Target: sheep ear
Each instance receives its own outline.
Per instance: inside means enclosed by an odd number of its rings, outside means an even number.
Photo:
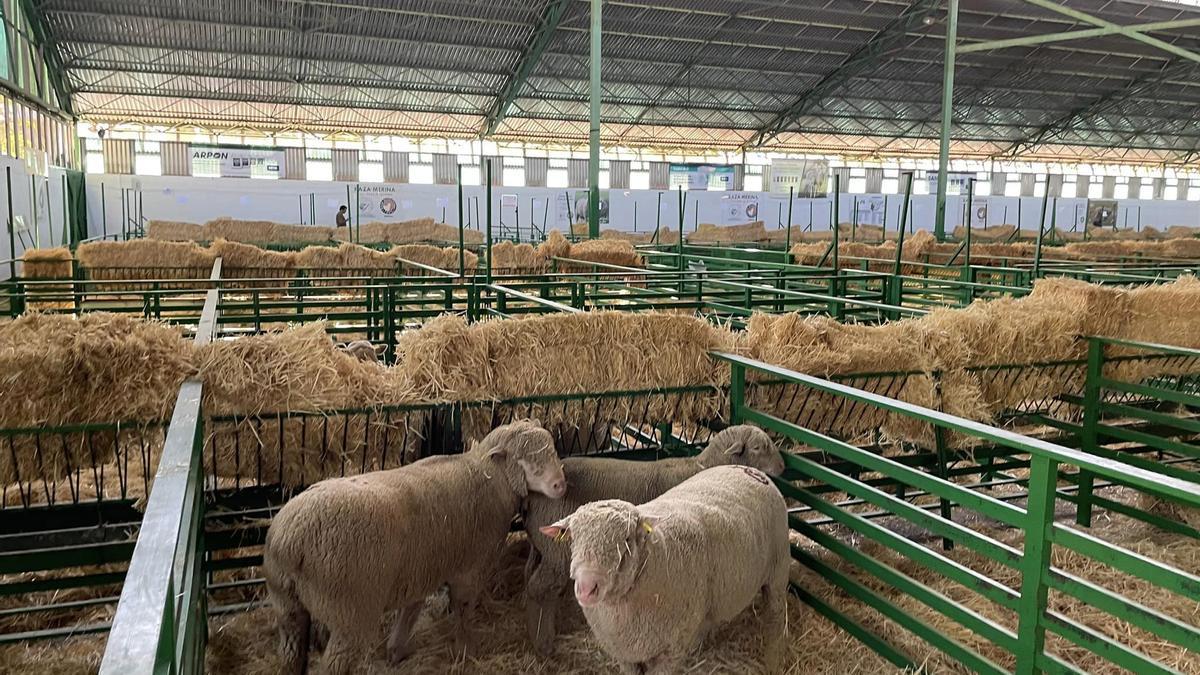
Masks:
[[[737,456],[741,456],[744,454],[746,445],[744,442],[737,442],[730,446],[725,452],[728,455]]]
[[[385,353],[387,349],[387,345],[375,345],[374,348],[375,353],[381,355]]]
[[[563,519],[551,525],[541,527],[539,530],[542,534],[556,541],[561,541],[566,540],[569,536],[569,530],[567,524],[567,519]]]
[[[508,450],[503,447],[497,447],[487,452],[487,457],[499,461],[506,461],[508,457]]]
[[[652,532],[658,526],[659,518],[655,516],[641,516],[639,522],[642,530],[647,534]]]

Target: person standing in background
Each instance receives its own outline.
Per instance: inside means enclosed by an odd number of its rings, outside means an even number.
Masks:
[[[348,227],[348,208],[346,205],[342,205],[339,210],[336,216],[336,228]]]

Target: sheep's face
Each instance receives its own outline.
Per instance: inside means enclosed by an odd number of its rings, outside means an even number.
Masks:
[[[368,341],[364,340],[359,340],[347,344],[340,347],[341,350],[362,361],[375,363],[379,362],[379,357],[383,354],[386,349],[386,345],[374,345]]]
[[[494,461],[508,464],[510,468],[510,480],[516,481],[515,488],[523,497],[530,490],[541,493],[553,499],[563,498],[566,491],[566,481],[562,465],[556,451],[553,436],[535,420],[519,420],[510,424],[495,428],[482,442],[488,455]],[[514,465],[522,472],[519,478],[511,469]]]
[[[553,444],[551,441],[550,451],[541,453],[517,461],[524,474],[526,484],[529,490],[537,492],[553,499],[561,499],[566,493],[566,481],[562,464],[553,449]]]
[[[571,548],[571,576],[574,581],[575,598],[582,607],[592,607],[607,601],[617,601],[632,589],[643,566],[647,552],[647,544],[654,527],[653,519],[643,516],[634,505],[618,500],[606,500],[586,504],[567,517],[552,525],[541,528],[543,534],[559,541],[569,541]]]
[[[736,425],[728,428],[714,435],[704,453],[704,465],[709,468],[722,465],[738,465],[756,468],[771,476],[780,476],[785,468],[783,459],[775,444],[763,430],[751,425]]]

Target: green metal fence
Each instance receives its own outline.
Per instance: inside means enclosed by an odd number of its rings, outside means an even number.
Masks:
[[[1148,495],[1200,509],[1200,484],[1147,468],[1064,447],[731,354],[719,354],[731,367],[731,423],[752,422],[856,468],[839,472],[806,456],[786,455],[789,478],[778,483],[786,496],[802,505],[791,513],[792,528],[816,547],[793,545],[793,557],[850,597],[905,629],[968,670],[985,673],[1081,672],[1048,646],[1048,634],[1077,646],[1116,666],[1140,673],[1169,673],[1172,667],[1157,662],[1094,625],[1065,614],[1047,602],[1050,591],[1061,594],[1171,644],[1190,649],[1200,643],[1200,630],[1183,619],[1151,609],[1113,590],[1060,569],[1052,563],[1052,551],[1061,550],[1088,557],[1100,565],[1189,600],[1200,601],[1200,577],[1100,539],[1085,530],[1054,522],[1057,502],[1069,499],[1058,486],[1065,476],[1084,474],[1121,484]],[[959,434],[1030,458],[1024,506],[964,486],[748,406],[748,372],[758,374],[929,424],[937,435]],[[796,592],[822,614],[850,631],[898,666],[916,668],[921,658],[892,644],[886,635],[874,633],[844,607],[820,598],[809,589],[797,588]],[[940,538],[944,546],[957,545],[1010,571],[1003,579],[987,575],[931,546],[918,543],[877,521],[881,514]],[[951,594],[846,541],[813,515],[895,553],[938,581],[954,584]],[[1020,532],[1019,547],[994,538],[987,529],[967,527],[951,515],[952,504]],[[958,639],[943,628],[909,611],[895,598],[910,597],[940,617],[971,631],[972,645]],[[937,499],[923,505],[887,492],[863,476],[879,477]],[[998,610],[986,615],[960,599],[963,592],[977,596]],[[833,486],[847,497],[837,502],[811,488],[815,485]],[[876,514],[864,513],[861,504],[880,510]]]

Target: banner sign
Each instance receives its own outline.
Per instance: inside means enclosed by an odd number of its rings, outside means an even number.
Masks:
[[[359,222],[404,220],[398,197],[397,185],[387,184],[374,184],[372,185],[360,185],[358,192],[358,198]]]
[[[755,194],[733,194],[722,197],[721,216],[721,224],[726,225],[739,225],[759,221],[759,197]]]
[[[193,164],[197,161],[216,163],[221,177],[250,177],[254,174],[279,178],[283,176],[284,151],[280,149],[190,145],[189,152]]]
[[[968,185],[971,179],[975,177],[974,173],[948,173],[947,180],[947,195],[965,195],[968,190]],[[939,171],[930,171],[926,173],[930,194],[936,195],[939,175]]]
[[[822,198],[827,195],[829,178],[829,163],[825,160],[787,159],[772,159],[770,178],[770,190],[773,195],[787,196],[794,187],[794,196],[802,198]]]
[[[976,197],[971,201],[971,227],[977,229],[985,229],[988,225],[988,199]]]
[[[669,169],[669,185],[672,190],[676,190],[680,187],[685,187],[689,190],[705,191],[709,190],[724,191],[733,190],[734,166],[725,165],[688,164],[670,164]]]
[[[1118,202],[1114,200],[1088,200],[1087,226],[1093,228],[1101,228],[1116,229],[1117,225],[1117,218]]]
[[[589,191],[577,191],[574,196],[574,215],[576,223],[587,223],[589,215],[588,207],[589,195]],[[602,226],[609,224],[609,207],[610,201],[609,190],[599,190],[599,224]]]
[[[884,214],[886,203],[886,198],[882,195],[868,195],[856,197],[857,223],[860,225],[883,226],[884,222]]]

